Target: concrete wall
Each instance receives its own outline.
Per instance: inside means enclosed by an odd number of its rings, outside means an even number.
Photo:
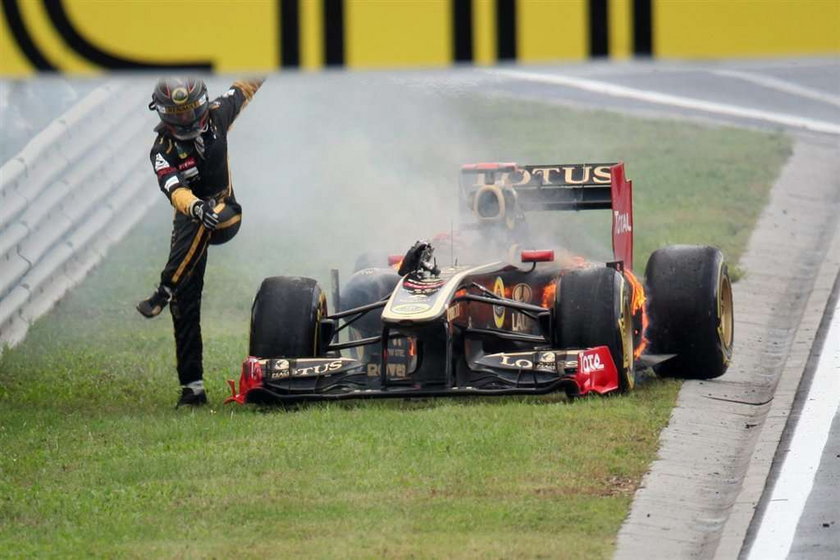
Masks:
[[[823,55],[840,53],[840,3],[835,0],[243,0],[224,2],[201,0],[123,0],[119,2],[5,0],[0,26],[0,76],[24,76],[39,70],[92,74],[107,69],[158,68],[195,68],[226,72],[267,72],[282,68],[318,69],[327,66],[358,68],[445,67],[457,62],[487,65],[500,61],[535,62],[580,60],[592,57],[626,58],[632,55],[685,58],[751,57],[789,55]]]
[[[147,94],[147,87],[114,81],[93,91],[48,126],[0,168],[0,353],[4,345],[14,345],[23,339],[31,323],[46,312],[102,259],[109,247],[123,237],[159,196],[158,191],[137,170],[146,161],[136,158],[125,158],[124,153],[141,153],[145,147],[140,141],[141,136],[149,136],[151,113],[123,111],[123,103],[140,107]]]

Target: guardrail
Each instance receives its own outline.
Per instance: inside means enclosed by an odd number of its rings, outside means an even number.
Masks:
[[[143,95],[129,82],[113,82],[96,89],[46,128],[0,169],[0,351],[23,340],[30,325],[49,310],[103,258],[109,247],[121,239],[143,215],[158,195],[146,170],[145,146],[140,142],[142,132],[149,132],[151,123],[145,111],[134,111],[132,107],[142,107]]]

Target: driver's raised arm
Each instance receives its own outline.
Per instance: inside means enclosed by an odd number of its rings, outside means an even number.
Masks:
[[[250,101],[264,82],[264,78],[244,80],[238,80],[233,83],[227,92],[212,101],[210,108],[215,114],[217,124],[222,128],[225,133],[229,130],[235,120],[241,111]]]

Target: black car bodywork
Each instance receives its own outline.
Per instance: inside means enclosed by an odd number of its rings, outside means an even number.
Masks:
[[[571,396],[632,390],[637,367],[653,366],[660,375],[705,378],[720,376],[727,367],[732,347],[732,289],[721,253],[712,247],[678,246],[661,249],[650,256],[644,284],[632,273],[633,251],[632,183],[625,178],[623,163],[522,166],[510,163],[488,163],[463,166],[459,203],[471,226],[482,231],[481,240],[512,246],[519,262],[501,260],[475,266],[437,267],[431,243],[417,242],[395,266],[366,268],[356,272],[340,292],[334,287],[333,300],[337,311],[329,314],[326,295],[314,279],[295,277],[274,277],[265,279],[253,303],[249,357],[243,362],[238,389],[232,380],[230,402],[259,403],[425,396],[541,394],[562,391]],[[590,210],[611,210],[614,261],[598,264],[577,256],[517,247],[526,236],[525,212],[537,210]]]

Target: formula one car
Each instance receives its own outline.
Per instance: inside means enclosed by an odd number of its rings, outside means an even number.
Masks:
[[[655,251],[648,261],[643,284],[633,273],[632,183],[625,179],[624,164],[519,165],[511,163],[479,163],[462,167],[459,200],[469,229],[480,244],[514,247],[528,241],[526,213],[538,210],[560,211],[602,209],[612,211],[613,262],[595,263],[578,256],[547,250],[516,250],[520,263],[501,260],[475,266],[437,266],[433,244],[419,241],[399,260],[355,272],[340,292],[334,271],[333,304],[338,311],[329,313],[326,295],[313,278],[275,276],[264,280],[252,305],[249,354],[242,366],[238,389],[232,380],[230,403],[286,403],[298,401],[484,395],[545,394],[561,390],[571,397],[629,391],[634,385],[636,371],[649,366],[660,376],[706,379],[723,375],[731,358],[733,337],[733,307],[731,283],[721,251],[708,246],[671,246]]]

